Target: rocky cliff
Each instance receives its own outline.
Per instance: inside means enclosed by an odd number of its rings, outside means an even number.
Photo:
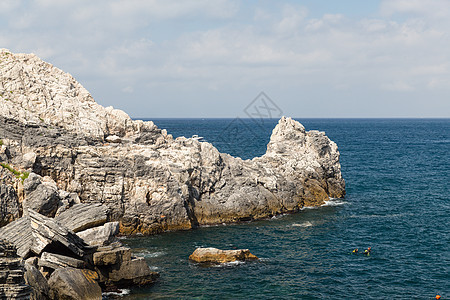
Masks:
[[[337,146],[322,132],[305,130],[301,124],[289,118],[282,118],[274,129],[265,155],[245,161],[220,152],[211,144],[181,137],[176,139],[150,122],[135,121],[122,111],[98,105],[84,88],[70,75],[41,60],[33,54],[13,54],[4,49],[0,51],[0,164],[15,176],[3,181],[5,170],[0,170],[2,206],[0,225],[18,217],[24,208],[30,208],[52,217],[76,203],[104,203],[110,210],[109,221],[120,221],[120,231],[124,234],[148,234],[170,230],[187,229],[201,225],[257,219],[287,212],[295,212],[305,206],[319,206],[331,197],[338,198],[345,195],[345,185],[341,174]],[[32,193],[41,185],[50,197],[42,197],[42,192]]]

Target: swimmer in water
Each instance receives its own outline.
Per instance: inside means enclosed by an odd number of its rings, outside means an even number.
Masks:
[[[371,247],[367,247],[369,248],[364,251],[364,255],[369,256],[371,252]]]

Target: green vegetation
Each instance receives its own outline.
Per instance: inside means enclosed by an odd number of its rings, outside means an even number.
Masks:
[[[9,165],[5,163],[0,163],[0,166],[8,170],[16,176],[14,177],[21,179],[23,184],[23,182],[24,180],[29,177],[30,172],[21,172],[16,170],[12,167]]]
[[[0,146],[4,145],[3,144],[3,142],[0,138]]]

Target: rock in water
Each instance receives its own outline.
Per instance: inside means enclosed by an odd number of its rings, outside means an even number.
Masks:
[[[218,263],[216,264],[238,261],[255,260],[259,259],[247,249],[231,250],[222,250],[215,248],[197,248],[189,257],[190,260],[199,263]]]
[[[298,211],[305,206],[319,206],[331,197],[337,198],[345,196],[345,184],[341,174],[338,147],[322,132],[305,130],[301,124],[289,118],[281,118],[271,136],[265,155],[245,161],[220,152],[209,143],[183,138],[174,139],[164,130],[160,130],[151,122],[135,121],[122,111],[98,105],[87,91],[71,76],[30,54],[13,54],[1,49],[0,72],[0,136],[8,145],[8,154],[0,157],[21,171],[31,165],[33,172],[43,176],[51,176],[59,188],[71,193],[76,193],[83,203],[102,203],[109,208],[108,221],[119,221],[121,234],[150,234],[163,231],[188,229],[201,225],[266,218],[278,214]]]
[[[101,289],[97,282],[98,277],[97,273],[90,270],[69,268],[57,269],[51,276],[49,280],[50,291],[49,292],[51,299],[84,300],[97,300],[102,299]]]

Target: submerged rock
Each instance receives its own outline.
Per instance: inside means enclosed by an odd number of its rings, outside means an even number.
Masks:
[[[8,154],[1,157],[21,169],[31,166],[34,173],[52,178],[59,189],[78,195],[82,203],[101,203],[109,208],[108,221],[119,221],[121,234],[149,234],[171,230],[189,229],[200,225],[235,222],[264,218],[283,213],[299,211],[303,206],[319,206],[330,197],[338,198],[345,196],[345,184],[341,174],[337,146],[322,132],[305,130],[301,124],[289,118],[281,118],[272,133],[266,152],[263,156],[245,161],[220,152],[211,144],[181,137],[175,140],[164,130],[159,129],[151,122],[135,121],[122,111],[98,105],[87,91],[71,76],[30,54],[12,54],[2,49],[0,67],[0,138],[8,141]],[[44,203],[42,211],[49,215],[63,213]],[[33,156],[24,160],[24,154],[33,152]]]
[[[258,260],[258,257],[250,253],[249,249],[229,250],[222,250],[215,248],[197,248],[189,257],[190,260],[199,263],[218,263],[216,264],[225,263],[239,261],[254,260]]]

